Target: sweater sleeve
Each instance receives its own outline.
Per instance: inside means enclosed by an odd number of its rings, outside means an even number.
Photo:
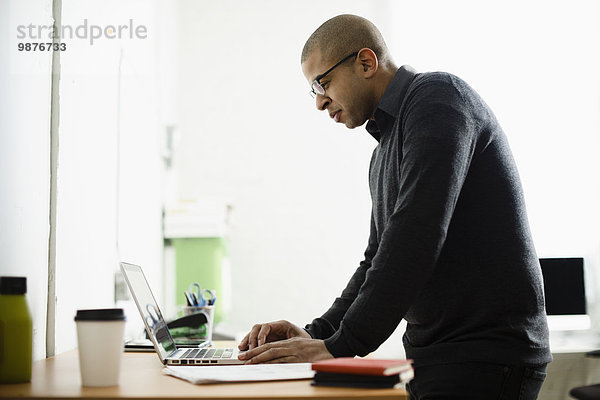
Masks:
[[[348,309],[355,300],[365,279],[366,272],[371,265],[371,260],[376,254],[378,245],[377,236],[374,220],[372,214],[371,219],[370,235],[367,248],[364,254],[365,258],[360,264],[340,296],[336,299],[331,307],[320,317],[313,320],[310,324],[306,325],[305,329],[313,338],[320,339],[326,339],[333,335],[339,328],[342,320]]]
[[[350,296],[342,302],[346,310],[338,325],[331,326],[338,329],[324,341],[326,346],[335,357],[359,355],[363,356],[374,350],[389,337],[418,296],[432,273],[443,246],[457,200],[468,171],[476,142],[473,118],[458,89],[449,82],[441,80],[422,84],[411,93],[405,103],[400,130],[401,142],[394,150],[400,153],[399,177],[390,177],[398,183],[397,199],[393,200],[395,205],[380,234],[379,245],[368,269],[364,269],[364,281],[355,295],[356,285],[352,287],[354,300],[347,308]],[[337,323],[343,308],[340,303],[340,309],[335,313]]]

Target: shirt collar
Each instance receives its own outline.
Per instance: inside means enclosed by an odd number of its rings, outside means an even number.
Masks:
[[[401,106],[409,86],[417,74],[413,68],[407,65],[405,65],[399,68],[392,80],[387,87],[382,97],[374,114],[374,119],[367,122],[366,129],[378,142],[381,137],[380,128],[387,126],[389,122],[398,118]]]

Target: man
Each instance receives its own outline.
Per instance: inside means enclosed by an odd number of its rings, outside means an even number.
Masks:
[[[397,69],[380,33],[372,23],[358,16],[340,15],[326,22],[309,37],[301,56],[302,70],[311,86],[318,110],[327,111],[334,121],[353,129],[367,122],[366,130],[379,142],[371,158],[370,177],[372,204],[371,232],[364,259],[341,295],[324,315],[302,329],[284,320],[256,325],[240,344],[240,349],[248,351],[240,357],[249,363],[314,361],[332,357],[366,355],[384,342],[404,317],[408,323],[403,340],[407,357],[414,359],[415,379],[407,386],[412,398],[535,399],[545,377],[546,364],[551,361],[540,267],[530,233],[520,181],[506,138],[493,113],[475,91],[459,78],[446,73],[418,73],[406,66]]]

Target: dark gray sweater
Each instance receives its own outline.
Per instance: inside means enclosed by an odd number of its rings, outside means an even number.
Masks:
[[[417,365],[471,361],[516,364],[543,364],[551,361],[541,273],[529,228],[520,180],[506,137],[492,112],[476,92],[460,79],[447,73],[416,73],[407,66],[400,68],[387,88],[367,129],[379,142],[372,156],[370,171],[372,206],[371,232],[365,257],[340,296],[323,316],[315,320],[305,328],[315,338],[325,339],[325,345],[335,357],[364,355],[378,348],[391,334],[403,318],[409,323],[403,339],[407,357],[414,359]]]

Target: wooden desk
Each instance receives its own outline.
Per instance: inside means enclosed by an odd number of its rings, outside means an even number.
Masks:
[[[213,399],[313,399],[317,398],[328,399],[408,399],[406,392],[401,389],[364,389],[312,387],[309,380],[202,385],[195,385],[161,373],[162,364],[155,353],[124,353],[121,367],[120,386],[97,388],[82,387],[79,372],[79,364],[77,350],[73,350],[51,358],[34,362],[32,372],[32,382],[25,384],[10,384],[0,385],[0,398],[45,398],[68,399],[86,397],[99,399],[120,398],[153,399],[177,399],[190,398]]]

